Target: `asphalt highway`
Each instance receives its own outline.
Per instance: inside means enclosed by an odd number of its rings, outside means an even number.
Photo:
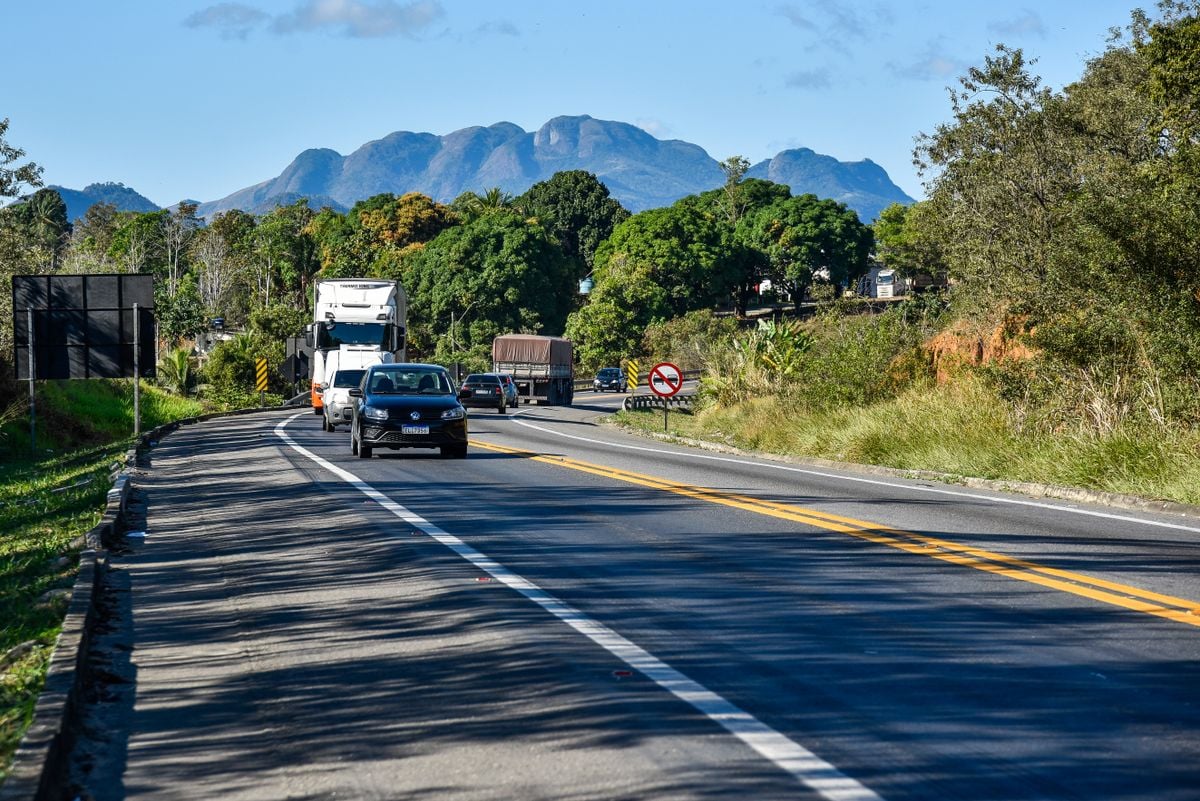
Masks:
[[[131,583],[136,694],[121,722],[102,798],[708,799],[1196,799],[1200,786],[1200,520],[1048,501],[931,483],[699,451],[627,435],[599,422],[624,396],[579,393],[573,408],[523,407],[516,413],[471,412],[469,458],[441,460],[434,451],[379,451],[368,461],[351,456],[347,432],[325,433],[311,412],[272,413],[198,424],[164,438],[148,472],[148,535],[121,564]]]

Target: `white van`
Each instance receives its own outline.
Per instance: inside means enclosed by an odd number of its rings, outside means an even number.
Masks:
[[[320,384],[322,401],[323,427],[324,431],[334,431],[338,425],[350,423],[352,419],[353,403],[348,391],[358,386],[368,367],[394,361],[389,352],[365,348],[357,349],[352,346],[344,346],[338,350],[328,352],[326,356],[325,380]]]

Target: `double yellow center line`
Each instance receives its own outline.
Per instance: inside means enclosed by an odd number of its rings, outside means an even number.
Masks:
[[[1069,593],[1123,608],[1194,626],[1200,627],[1200,602],[1179,598],[1048,566],[935,537],[788,504],[769,501],[725,491],[674,482],[661,478],[559,456],[549,456],[473,440],[473,446],[646,487],[845,534],[889,547]]]

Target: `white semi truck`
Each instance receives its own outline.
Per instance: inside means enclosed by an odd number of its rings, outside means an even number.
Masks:
[[[323,414],[322,384],[331,383],[334,377],[329,368],[352,369],[389,361],[405,361],[406,337],[407,297],[399,282],[380,279],[353,278],[318,280],[314,288],[314,318],[306,333],[306,342],[314,349],[310,365],[311,383],[311,399],[314,413]]]

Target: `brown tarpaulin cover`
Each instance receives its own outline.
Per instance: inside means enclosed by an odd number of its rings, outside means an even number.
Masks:
[[[518,363],[568,365],[572,363],[572,342],[563,338],[532,335],[511,334],[496,337],[493,344],[493,361],[497,363]]]

